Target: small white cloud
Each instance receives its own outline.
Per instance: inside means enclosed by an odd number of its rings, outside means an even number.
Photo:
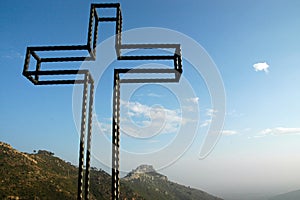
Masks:
[[[150,97],[155,97],[159,98],[163,96],[155,93],[148,93],[147,96]]]
[[[7,59],[23,59],[24,57],[22,54],[14,50],[10,50],[5,53],[6,54],[0,55],[0,57]]]
[[[232,110],[226,113],[227,116],[236,117],[241,117],[245,115],[242,113],[240,113],[235,110]]]
[[[206,115],[210,117],[214,117],[216,115],[214,114],[218,112],[218,111],[213,109],[207,109]]]
[[[291,128],[281,127],[277,127],[275,128],[271,128],[273,129],[269,128],[265,129],[260,132],[261,135],[279,135],[296,134],[300,134],[300,128]]]
[[[200,126],[201,127],[206,127],[210,125],[212,121],[210,118],[209,120],[205,120]]]
[[[259,139],[264,137],[264,135],[256,135],[252,136],[248,136],[248,139]]]
[[[223,129],[222,134],[228,136],[237,134],[238,132],[234,130],[224,130]]]
[[[212,123],[213,119],[211,118],[214,118],[216,113],[219,111],[212,109],[206,109],[206,116],[211,119],[207,119],[203,121],[202,122],[200,125],[200,127],[206,127],[208,126]]]
[[[189,106],[183,105],[182,107],[182,111],[183,110],[186,112],[198,112],[198,107],[195,106],[197,105],[187,105]]]
[[[197,104],[198,104],[199,100],[199,97],[195,97],[191,98],[188,98],[187,101],[190,102]]]
[[[266,135],[271,133],[272,131],[272,129],[268,128],[266,129],[265,129],[260,132],[262,135]]]
[[[99,133],[99,130],[101,134],[111,134],[111,124],[109,123],[104,123],[97,121],[95,122],[97,123],[94,123],[95,128],[97,129],[97,133]]]
[[[256,72],[257,71],[265,71],[267,74],[269,72],[268,67],[269,69],[269,65],[265,62],[261,63],[257,63],[253,65],[253,66]]]

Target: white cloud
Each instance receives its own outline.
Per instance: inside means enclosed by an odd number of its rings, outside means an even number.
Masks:
[[[152,97],[157,97],[158,98],[163,96],[155,93],[148,93],[147,96]]]
[[[183,111],[190,112],[198,112],[198,107],[197,107],[194,105],[189,105],[187,106],[183,105],[182,108]]]
[[[193,97],[189,98],[186,98],[185,100],[186,102],[182,105],[181,106],[182,110],[188,112],[197,112],[198,114],[199,110],[198,104],[199,102],[199,97]]]
[[[291,128],[281,127],[277,127],[275,128],[269,128],[265,129],[260,132],[261,135],[279,135],[296,134],[300,134],[300,128]]]
[[[141,136],[145,137],[150,136],[155,134],[170,133],[174,133],[178,131],[180,126],[184,125],[192,120],[181,117],[181,112],[178,110],[167,109],[163,106],[159,105],[150,106],[142,104],[138,102],[129,102],[131,101],[126,102],[121,99],[121,114],[122,118],[121,123],[121,130],[126,133],[130,135],[139,137]],[[123,120],[124,117],[127,120]]]
[[[234,130],[224,130],[223,129],[222,134],[228,136],[238,134],[238,132]]]
[[[266,135],[271,133],[272,131],[272,129],[268,128],[266,129],[265,129],[260,132],[262,135]]]
[[[187,98],[187,101],[190,102],[195,103],[193,104],[198,104],[199,100],[199,97],[193,97],[191,98]]]
[[[209,120],[205,120],[200,126],[201,127],[206,127],[211,124],[212,120],[210,118]]]
[[[216,115],[214,114],[218,112],[218,111],[213,109],[207,109],[206,115],[210,117],[214,117]]]
[[[11,59],[23,59],[24,57],[22,54],[14,50],[9,50],[11,51],[7,51],[6,54],[1,55],[2,58]]]
[[[147,93],[134,94],[135,97],[157,97],[158,98],[163,97],[163,95],[151,92]]]
[[[101,131],[101,133],[106,134],[111,134],[111,129],[112,125],[107,123],[103,123],[98,121],[96,121],[95,126],[96,129]]]
[[[269,65],[265,62],[261,63],[257,63],[253,65],[253,66],[256,72],[257,71],[265,71],[266,73],[270,72],[268,71]]]
[[[211,119],[207,119],[200,124],[200,127],[205,127],[209,126],[212,122],[212,121],[215,116],[215,114],[219,111],[212,109],[206,109],[206,116]]]
[[[232,110],[228,112],[227,111],[226,115],[232,117],[241,117],[245,115],[242,113],[240,113],[235,110]]]

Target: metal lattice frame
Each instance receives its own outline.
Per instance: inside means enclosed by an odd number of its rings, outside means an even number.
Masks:
[[[182,62],[180,44],[122,44],[122,15],[119,3],[110,3],[108,4],[92,4],[90,11],[87,44],[83,45],[53,46],[27,47],[23,75],[31,81],[35,85],[55,85],[78,84],[83,84],[83,94],[79,154],[78,194],[78,199],[83,199],[84,192],[84,199],[89,199],[90,170],[91,148],[92,124],[92,117],[94,94],[94,80],[88,70],[41,70],[42,63],[60,62],[93,61],[96,59],[96,48],[98,36],[98,30],[99,22],[111,22],[116,23],[115,44],[116,55],[118,60],[174,60],[174,68],[156,69],[114,69],[113,113],[112,133],[112,191],[111,196],[113,200],[120,200],[119,163],[120,131],[120,83],[157,83],[178,82],[182,73]],[[124,55],[121,52],[126,49],[174,49],[174,54],[170,55],[138,55],[134,56]],[[66,51],[81,51],[86,50],[89,56],[65,57],[40,57],[37,52]],[[120,78],[120,74],[126,73],[135,74],[169,74],[174,75],[174,78],[156,78],[146,79],[138,78],[132,79]],[[110,9],[116,9],[116,16],[112,17],[99,17],[97,9]],[[67,79],[64,80],[55,78],[62,75],[79,75],[83,75],[85,78]],[[85,134],[87,129],[86,167],[85,177],[83,175],[84,168]],[[29,64],[32,56],[36,62],[35,70],[29,70]],[[44,76],[53,77],[49,80],[39,80]],[[85,178],[85,187],[83,192],[83,179]],[[86,129],[86,119],[88,126]]]

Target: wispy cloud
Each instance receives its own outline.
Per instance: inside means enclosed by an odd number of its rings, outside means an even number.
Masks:
[[[14,50],[10,50],[6,52],[1,55],[2,58],[11,59],[23,59],[24,57],[22,54]]]
[[[268,67],[269,69],[269,65],[265,62],[259,62],[261,63],[257,63],[253,65],[253,66],[256,72],[257,71],[263,71],[267,73],[269,72]]]
[[[212,109],[207,109],[206,111],[206,115],[210,117],[214,117],[215,116],[215,112],[216,113],[219,111]]]
[[[151,92],[147,93],[135,94],[136,97],[155,97],[159,98],[163,97],[163,95]]]
[[[223,130],[222,133],[224,135],[229,136],[238,134],[239,133],[235,130]]]
[[[207,119],[209,120],[205,120],[200,126],[201,127],[206,127],[210,125],[212,121],[211,119]]]
[[[110,136],[111,132],[111,127],[112,127],[111,123],[105,123],[97,121],[96,122],[95,124],[94,122],[96,130],[100,130],[101,132],[101,133],[105,134],[109,134]]]
[[[191,98],[190,98],[185,99],[189,102],[191,102],[195,104],[198,104],[199,100],[199,97],[193,97]]]
[[[241,117],[245,115],[242,113],[240,113],[235,110],[232,110],[228,112],[227,111],[226,115],[232,117]]]
[[[197,105],[182,105],[182,110],[188,112],[198,112],[198,107],[195,106]]]
[[[198,108],[199,101],[199,97],[192,97],[190,98],[186,98],[184,103],[181,106],[182,110],[189,112],[199,112],[199,106]]]
[[[203,121],[202,122],[200,125],[200,127],[206,127],[210,125],[212,122],[214,116],[215,118],[215,114],[219,111],[209,108],[211,109],[206,109],[206,113],[205,114],[207,118],[210,118]]]
[[[269,128],[265,129],[260,132],[260,135],[264,136],[269,135],[283,135],[296,134],[300,134],[300,128],[291,128],[281,127],[277,127],[275,128]]]
[[[123,116],[121,122],[122,123],[121,127],[122,131],[127,133],[133,136],[141,137],[143,134],[143,138],[148,136],[144,134],[149,134],[153,135],[155,134],[170,133],[174,133],[178,131],[180,126],[184,125],[193,120],[183,118],[180,111],[175,109],[168,109],[162,106],[155,106],[151,107],[147,105],[142,104],[138,102],[132,102],[128,101],[128,102],[121,100],[121,116]]]
[[[147,96],[150,97],[155,97],[159,98],[163,96],[155,93],[148,93]]]

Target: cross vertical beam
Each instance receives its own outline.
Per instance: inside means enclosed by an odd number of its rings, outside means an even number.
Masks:
[[[87,141],[86,160],[86,167],[85,182],[86,180],[85,187],[85,199],[89,199],[90,178],[90,171],[91,163],[90,165],[91,155],[91,149],[92,131],[93,110],[94,92],[94,82],[92,78],[90,81],[90,89],[89,94],[90,92],[89,99],[89,109],[88,124]]]
[[[86,129],[88,130],[87,140],[86,161],[85,185],[85,189],[84,196],[85,194],[85,199],[89,199],[89,193],[90,171],[90,155],[91,143],[92,121],[93,100],[94,96],[94,82],[91,76],[87,71],[84,76],[83,98],[82,103],[81,127],[80,139],[79,154],[79,161],[78,182],[77,199],[79,200],[83,199],[83,188],[84,182],[83,184],[84,168],[84,157],[85,141],[85,137]],[[86,127],[87,122],[88,123],[88,127],[86,128]],[[91,82],[90,87],[89,89],[89,83]],[[88,115],[87,112],[87,105],[88,107]],[[88,95],[89,97],[89,104],[88,101]],[[87,117],[89,119],[86,121]]]
[[[113,200],[118,199],[119,199],[120,195],[120,191],[119,172],[119,157],[120,137],[120,79],[118,71],[115,68],[114,72],[113,103],[113,114],[112,133],[113,131],[112,138],[112,188],[111,186],[112,198]]]

